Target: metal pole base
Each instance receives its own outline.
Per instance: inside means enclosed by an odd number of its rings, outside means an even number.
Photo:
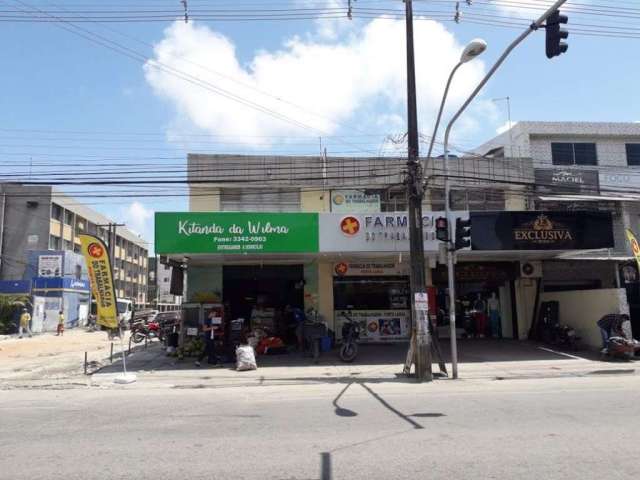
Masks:
[[[137,377],[135,373],[124,373],[113,379],[116,385],[117,384],[129,384],[134,383],[137,381]]]

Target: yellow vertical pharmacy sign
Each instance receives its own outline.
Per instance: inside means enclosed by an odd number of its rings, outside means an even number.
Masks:
[[[629,240],[632,252],[638,264],[639,270],[640,268],[640,245],[637,239],[634,234],[630,229],[626,229],[626,233],[628,240]]]
[[[112,270],[107,247],[101,239],[92,235],[80,234],[81,245],[82,253],[87,264],[92,291],[97,303],[97,324],[113,329],[118,327],[117,307]]]

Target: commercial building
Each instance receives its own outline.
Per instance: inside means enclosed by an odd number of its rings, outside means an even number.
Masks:
[[[30,251],[80,252],[79,233],[87,233],[96,235],[108,243],[110,238],[108,225],[114,221],[51,186],[31,186],[5,183],[0,185],[0,280],[31,280],[30,269],[34,266],[30,262]],[[147,303],[148,243],[125,227],[115,227],[114,264],[114,277],[117,297],[131,298],[140,303]]]
[[[510,129],[476,149],[477,153],[497,158],[507,156],[530,159],[534,168],[535,186],[531,198],[531,208],[567,212],[608,212],[613,218],[614,248],[567,255],[562,262],[545,262],[542,266],[544,282],[543,290],[547,292],[566,290],[589,290],[610,287],[621,287],[625,289],[635,331],[640,333],[640,277],[625,234],[625,228],[640,234],[640,123],[541,122],[519,122]],[[581,311],[570,311],[569,303],[565,302],[565,316],[579,315]],[[577,309],[581,302],[571,302]]]
[[[166,262],[187,267],[187,303],[224,303],[231,318],[243,318],[253,324],[279,330],[280,313],[287,304],[317,311],[338,337],[346,316],[362,322],[365,341],[395,341],[408,339],[411,319],[409,292],[407,206],[403,183],[405,159],[189,155],[190,212],[161,212],[156,214],[156,252]],[[493,317],[495,323],[481,332],[520,339],[527,338],[540,301],[568,292],[542,291],[542,265],[566,263],[565,258],[586,251],[609,255],[615,248],[611,212],[573,212],[536,209],[535,168],[531,158],[452,158],[450,170],[453,179],[452,220],[471,218],[473,247],[457,252],[456,283],[461,333],[477,334],[478,309]],[[444,214],[442,159],[425,160],[426,194],[423,209],[425,272],[432,299],[431,307],[444,334],[447,330],[447,282],[442,246],[435,238],[435,220]],[[594,316],[604,309],[622,310],[627,307],[623,289],[617,288],[613,267],[609,268],[588,300],[601,303],[575,324],[586,343],[598,344]],[[546,271],[563,271],[563,266],[548,266]],[[576,292],[565,286],[578,298],[583,290]]]

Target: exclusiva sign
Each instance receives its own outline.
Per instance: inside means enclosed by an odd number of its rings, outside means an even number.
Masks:
[[[514,240],[517,242],[530,242],[542,244],[554,244],[573,241],[573,236],[571,230],[566,226],[561,223],[550,220],[548,216],[541,214],[532,222],[528,222],[520,228],[514,229]]]
[[[614,248],[613,234],[612,219],[610,212],[588,212],[584,211],[566,212],[510,212],[472,212],[470,216],[471,222],[471,238],[473,250],[573,250]]]

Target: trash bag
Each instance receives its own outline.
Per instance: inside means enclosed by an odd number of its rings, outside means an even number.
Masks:
[[[257,365],[253,348],[248,345],[243,345],[236,348],[236,367],[237,371],[257,370]]]

